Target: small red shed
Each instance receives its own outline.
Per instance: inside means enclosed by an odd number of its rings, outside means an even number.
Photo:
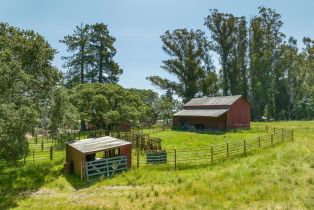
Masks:
[[[250,128],[250,114],[251,110],[250,105],[244,97],[240,95],[233,96],[222,96],[216,97],[198,98],[194,98],[184,105],[182,110],[174,114],[173,119],[173,128],[182,128],[189,129],[193,128],[200,129],[218,129],[241,128]]]
[[[86,140],[77,141],[69,143],[66,143],[66,159],[65,170],[73,173],[81,177],[81,179],[85,179],[89,180],[94,178],[98,178],[104,176],[111,176],[118,172],[128,170],[131,166],[131,154],[132,144],[129,142],[109,136],[104,137],[85,139]]]

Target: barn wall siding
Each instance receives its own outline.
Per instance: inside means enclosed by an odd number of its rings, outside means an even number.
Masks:
[[[250,126],[250,115],[251,109],[250,111],[250,106],[242,96],[240,99],[239,99],[234,103],[231,106],[227,113],[227,128],[238,128],[242,127],[249,128]]]

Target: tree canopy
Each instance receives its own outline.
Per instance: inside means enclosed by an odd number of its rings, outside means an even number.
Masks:
[[[65,36],[60,42],[65,44],[67,46],[67,50],[70,55],[61,57],[65,60],[64,67],[67,68],[67,72],[65,76],[66,80],[66,86],[71,87],[77,84],[100,82],[98,83],[117,83],[123,71],[113,59],[116,53],[116,50],[114,46],[115,38],[110,35],[107,25],[100,23],[96,23],[92,25],[85,24],[85,25],[76,26],[73,34]]]
[[[216,95],[243,95],[247,97],[252,107],[252,119],[257,120],[266,119],[270,120],[289,119],[313,119],[314,114],[313,55],[313,40],[307,37],[303,38],[304,49],[300,50],[297,45],[297,41],[292,37],[287,38],[282,31],[283,22],[281,20],[281,15],[271,8],[259,7],[258,15],[253,16],[248,22],[244,16],[238,17],[229,13],[222,13],[215,9],[210,11],[204,22],[210,33],[210,39],[204,36],[204,32],[182,29],[178,29],[171,32],[167,31],[161,36],[164,51],[170,58],[164,61],[162,68],[171,74],[175,75],[177,79],[173,81],[157,76],[147,77],[153,84],[165,90],[170,90],[185,102],[191,98],[196,97]],[[217,55],[220,66],[214,68],[211,61],[211,55]]]
[[[40,35],[30,30],[21,30],[4,23],[0,23],[0,115],[0,157],[7,160],[14,161],[23,156],[27,150],[26,133],[32,131],[38,124],[40,118],[44,117],[44,111],[47,104],[47,96],[52,88],[57,85],[61,77],[61,73],[51,65],[52,60],[56,51],[52,49],[45,39]]]
[[[114,84],[107,84],[93,83],[91,84],[82,84],[76,86],[70,90],[70,100],[72,104],[76,107],[80,114],[81,119],[84,119],[93,129],[97,128],[108,129],[113,129],[121,123],[129,123],[130,121],[138,123],[143,109],[144,104],[140,99],[139,95],[135,94],[128,90],[118,85]]]
[[[161,67],[167,72],[177,77],[177,81],[171,81],[168,79],[157,76],[153,76],[147,77],[151,82],[162,89],[172,91],[174,92],[185,101],[187,101],[194,97],[214,94],[217,91],[215,87],[216,77],[209,51],[211,47],[204,34],[204,32],[197,30],[177,29],[171,32],[167,31],[161,37],[164,52],[170,57],[168,60],[164,60]]]

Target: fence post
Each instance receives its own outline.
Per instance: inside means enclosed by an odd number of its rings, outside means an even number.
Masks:
[[[174,149],[174,163],[175,171],[177,166],[176,163],[176,158],[177,160],[176,155],[176,149]]]
[[[247,155],[246,141],[247,140],[243,140],[244,146],[244,154]]]
[[[291,130],[291,139],[293,142],[294,138],[294,132],[295,131]]]
[[[259,149],[261,146],[261,141],[260,137],[258,137]]]
[[[44,141],[42,140],[41,149],[43,152],[44,146]]]
[[[228,143],[226,144],[227,148],[227,159],[229,156],[229,144]]]
[[[34,162],[34,148],[33,150],[33,164]]]
[[[50,149],[50,160],[53,160],[53,146],[51,146]]]
[[[139,146],[137,149],[137,169],[139,169]]]
[[[282,127],[282,141],[284,141],[284,131]]]
[[[271,146],[273,146],[273,134],[271,134]]]
[[[213,146],[211,146],[211,163],[213,164],[214,163],[213,154]]]
[[[82,182],[84,177],[83,173],[84,169],[83,168],[84,166],[82,158],[81,161],[81,180]]]
[[[35,142],[37,145],[38,139],[37,134],[36,135]]]

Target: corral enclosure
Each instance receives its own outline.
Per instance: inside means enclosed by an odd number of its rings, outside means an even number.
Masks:
[[[104,137],[115,139],[119,138],[133,143],[133,147],[132,154],[129,154],[127,159],[128,163],[127,168],[130,168],[131,160],[133,168],[137,168],[152,163],[158,163],[174,165],[194,165],[195,163],[202,162],[206,164],[211,164],[223,159],[250,154],[259,148],[267,147],[291,140],[293,135],[292,131],[258,124],[253,124],[252,129],[238,129],[211,133],[205,132],[199,132],[177,131],[160,128],[149,129],[138,132],[110,132],[108,133],[114,137]],[[98,142],[101,138],[100,137],[108,132],[104,132],[99,131],[90,133],[98,138],[91,138],[86,146],[92,146],[92,151],[87,151],[86,155],[84,152],[87,148],[82,151],[78,151],[84,147],[84,140],[76,141],[73,145],[77,144],[79,148],[69,147],[71,143],[67,144],[68,155],[65,161],[71,163],[69,167],[73,169],[74,174],[84,180],[87,168],[93,168],[93,166],[87,166],[85,161],[88,155],[95,159],[88,157],[89,161],[94,161],[103,166],[108,166],[107,170],[114,170],[111,166],[116,164],[116,159],[109,163],[105,162],[101,163],[95,158],[114,157],[109,155],[109,151],[105,152],[98,152],[103,150],[103,142],[99,142],[102,148],[97,148]],[[30,140],[32,152],[23,161],[28,162],[36,163],[40,161],[64,160],[65,155],[63,151],[54,149],[53,146],[46,146],[53,143],[53,139],[46,138],[38,140],[37,138]],[[78,135],[73,133],[73,138],[82,139],[81,134]],[[114,156],[118,156],[119,152],[113,152]],[[108,177],[114,175],[108,173]],[[35,140],[36,143],[31,143]]]

